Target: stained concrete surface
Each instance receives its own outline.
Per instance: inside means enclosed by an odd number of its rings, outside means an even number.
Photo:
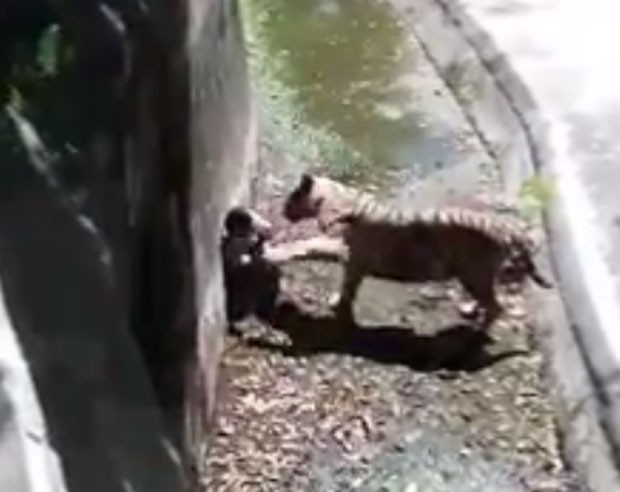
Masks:
[[[620,363],[620,284],[618,274],[620,259],[620,237],[617,232],[620,203],[616,198],[620,158],[616,134],[620,96],[617,46],[620,33],[617,28],[620,4],[609,0],[563,0],[505,2],[498,0],[394,0],[440,71],[445,74],[451,66],[462,66],[470,75],[470,83],[485,96],[471,101],[460,98],[465,112],[503,164],[503,173],[509,188],[516,188],[537,169],[554,190],[546,218],[551,257],[559,280],[561,299],[555,298],[544,310],[548,327],[554,331],[548,356],[569,418],[565,422],[569,431],[565,439],[574,462],[594,490],[614,490],[618,487],[619,414],[617,376]]]
[[[229,335],[223,363],[222,395],[215,436],[208,456],[205,489],[211,492],[228,489],[345,491],[352,490],[418,490],[578,491],[581,485],[563,462],[552,401],[542,369],[543,361],[534,341],[533,313],[522,299],[512,299],[515,316],[509,313],[494,331],[496,352],[509,354],[469,367],[461,362],[482,347],[468,329],[454,326],[459,320],[454,303],[459,291],[443,286],[405,287],[384,282],[366,281],[355,309],[362,331],[345,345],[330,341],[330,331],[335,328],[326,311],[326,300],[338,285],[340,269],[326,265],[297,265],[286,267],[283,286],[302,308],[302,315],[282,319],[273,329],[248,322],[241,340]],[[501,165],[476,132],[442,75],[427,58],[422,46],[387,3],[379,3],[402,32],[403,52],[409,53],[384,85],[387,93],[395,82],[411,97],[407,106],[425,128],[400,165],[384,167],[382,162],[367,172],[346,177],[402,204],[429,204],[455,194],[494,198],[502,190]],[[281,198],[306,166],[318,167],[334,176],[342,173],[338,162],[311,159],[293,146],[299,131],[302,142],[306,126],[316,125],[317,114],[307,115],[303,106],[288,108],[295,124],[280,130],[290,132],[291,138],[273,138],[267,130],[259,205],[286,239],[304,230],[288,229],[281,216]],[[287,23],[286,10],[269,3],[266,8],[287,34],[289,43],[298,33],[304,48],[316,40],[306,38],[304,22],[314,23],[313,16],[295,17]],[[263,112],[283,108],[269,102],[274,79],[280,72],[261,65],[256,82]],[[339,129],[329,125],[331,117],[345,119],[348,108],[336,104],[321,113],[320,127]],[[275,46],[276,67],[286,74],[286,64],[300,63],[292,46],[283,57]],[[327,9],[335,17],[344,2],[326,1],[303,4],[311,12]],[[330,66],[341,85],[348,75],[359,84],[357,67]],[[312,73],[312,66],[308,61],[301,69]],[[462,93],[467,93],[466,81],[461,82]],[[324,67],[323,79],[332,80]],[[349,63],[364,62],[352,56]]]
[[[410,201],[433,201],[448,193],[476,189],[480,172],[486,179],[486,189],[491,188],[497,175],[497,167],[468,125],[459,107],[396,12],[387,3],[370,0],[300,2],[244,0],[246,30],[249,40],[250,65],[256,91],[261,127],[266,139],[290,158],[314,168],[321,168],[335,176],[365,184],[375,184],[384,193]],[[426,191],[424,178],[430,175],[446,186]],[[297,179],[298,168],[282,169],[280,179]]]

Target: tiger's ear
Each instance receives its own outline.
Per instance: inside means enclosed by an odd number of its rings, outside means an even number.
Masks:
[[[301,178],[301,182],[299,188],[300,193],[307,194],[311,192],[314,183],[314,179],[311,174],[305,173],[304,173]]]

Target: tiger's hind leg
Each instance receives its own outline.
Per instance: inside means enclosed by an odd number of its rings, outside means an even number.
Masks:
[[[341,288],[337,303],[334,308],[336,313],[336,318],[339,326],[347,330],[355,328],[355,322],[354,318],[353,307],[357,293],[364,277],[360,270],[354,266],[349,261],[345,266]]]
[[[480,262],[460,274],[459,279],[464,288],[478,304],[478,308],[481,313],[480,327],[484,330],[488,330],[493,323],[499,316],[503,310],[501,305],[497,299],[495,289],[496,269],[490,264],[486,262]]]

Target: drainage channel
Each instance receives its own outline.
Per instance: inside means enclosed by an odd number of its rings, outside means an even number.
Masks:
[[[329,296],[338,288],[341,270],[333,265],[311,263],[285,266],[283,287],[301,309],[274,328],[249,320],[242,327],[243,336],[227,338],[217,425],[207,460],[205,490],[302,491],[581,491],[562,459],[554,414],[542,372],[543,360],[532,341],[533,323],[528,303],[518,295],[504,296],[507,314],[494,326],[492,347],[482,347],[460,323],[455,305],[461,294],[454,285],[401,286],[372,280],[363,285],[355,315],[363,327],[359,339],[347,347],[330,346],[326,332]],[[368,0],[243,0],[251,68],[263,131],[263,178],[259,187],[259,206],[280,228],[286,226],[279,215],[281,196],[304,168],[317,169],[402,202],[429,203],[453,194],[484,197],[495,196],[500,188],[498,166],[486,153],[453,98],[389,4]],[[304,332],[321,341],[301,348],[294,345],[290,334]],[[281,239],[312,234],[311,226],[298,225],[283,232]],[[476,353],[466,364],[453,354]]]

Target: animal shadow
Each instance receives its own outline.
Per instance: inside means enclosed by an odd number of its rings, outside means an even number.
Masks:
[[[279,305],[270,320],[271,327],[287,333],[292,343],[288,345],[278,344],[262,339],[247,341],[253,346],[277,351],[285,355],[298,356],[325,353],[336,353],[363,357],[384,364],[401,364],[417,371],[431,372],[440,370],[463,371],[477,371],[507,358],[529,354],[524,350],[509,350],[495,354],[487,350],[495,341],[490,335],[465,323],[451,325],[432,335],[417,334],[410,328],[394,326],[357,326],[355,330],[343,331],[333,316],[321,316],[305,312],[292,303],[286,302]]]

